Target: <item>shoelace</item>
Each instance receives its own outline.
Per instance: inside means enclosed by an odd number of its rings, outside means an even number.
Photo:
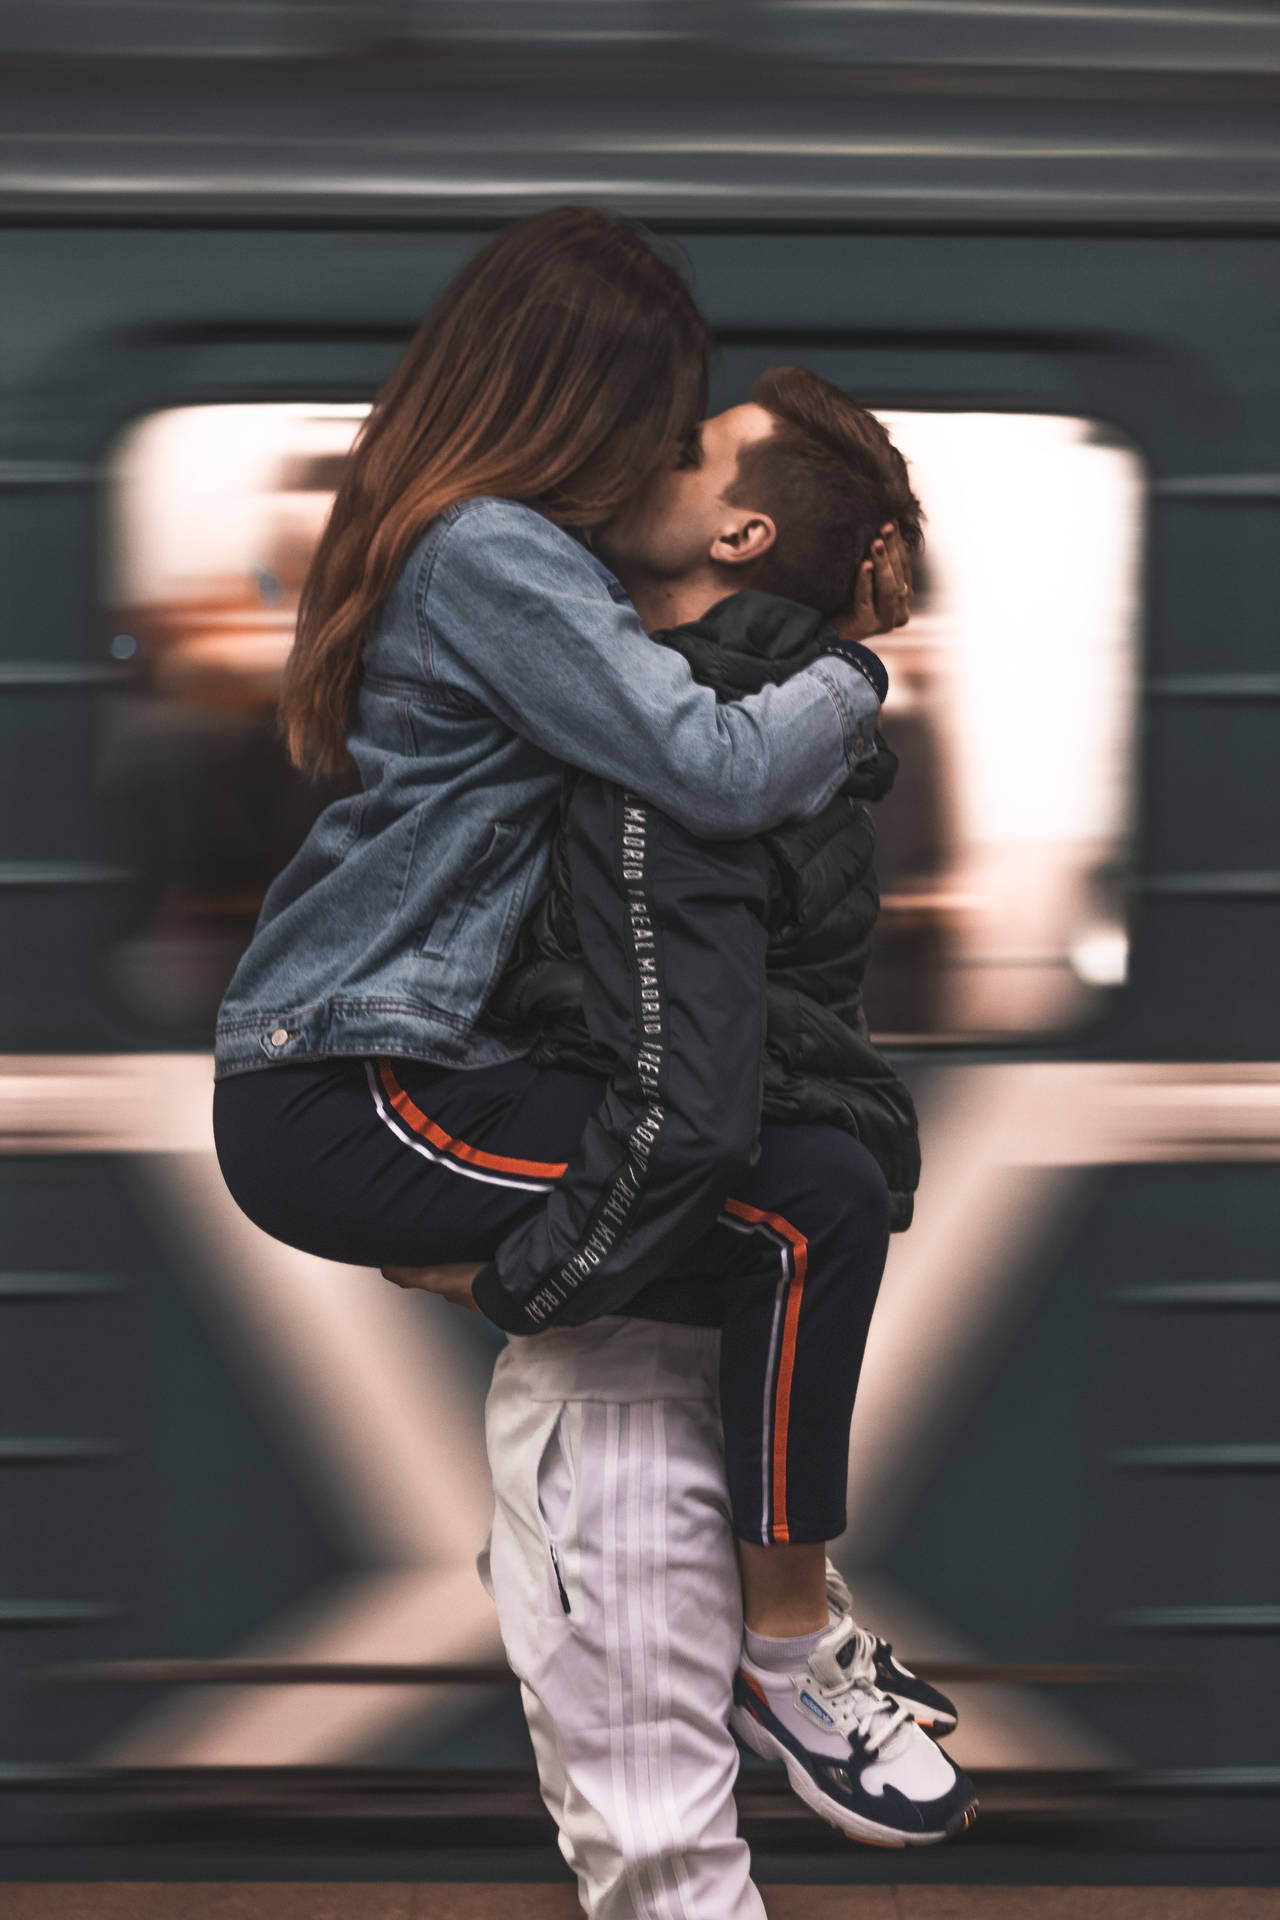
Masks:
[[[847,1733],[855,1727],[866,1752],[878,1754],[900,1729],[912,1720],[909,1712],[878,1687],[874,1677],[875,1635],[854,1625],[850,1638],[855,1650],[847,1669],[847,1678],[838,1685],[829,1685],[810,1673],[809,1684],[841,1733]]]

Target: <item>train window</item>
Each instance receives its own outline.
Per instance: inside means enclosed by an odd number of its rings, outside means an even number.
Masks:
[[[1122,878],[1130,841],[1143,492],[1140,460],[1096,423],[1052,415],[885,410],[929,517],[912,623],[881,643],[893,681],[883,729],[900,762],[897,786],[878,810],[882,920],[866,994],[872,1031],[901,1041],[1023,1035],[1079,1023],[1125,978],[1127,949]],[[132,664],[128,691],[112,699],[103,781],[119,806],[139,880],[132,915],[110,958],[113,992],[134,1018],[193,1038],[205,1035],[268,884],[327,797],[291,774],[273,730],[274,696],[292,637],[299,588],[362,405],[205,405],[150,415],[123,435],[110,466],[112,512],[105,593],[113,655]]]
[[[306,567],[328,511],[342,461],[367,410],[363,405],[239,404],[173,409],[144,418],[120,437],[110,463],[105,595],[110,653],[129,664],[128,690],[110,699],[102,780],[135,879],[126,924],[108,956],[108,987],[117,1006],[145,1032],[209,1045],[218,1003],[251,933],[267,884],[291,856],[321,806],[341,789],[314,787],[291,768],[275,730],[275,704]]]
[[[996,1037],[1077,1024],[1127,975],[1127,939],[1122,880],[1131,834],[1144,485],[1141,462],[1130,447],[1094,423],[1060,416],[883,411],[881,417],[906,456],[928,517],[916,608],[908,628],[883,643],[892,684],[883,727],[901,762],[896,788],[881,807],[878,833],[883,917],[866,999],[873,1030],[908,1037]]]

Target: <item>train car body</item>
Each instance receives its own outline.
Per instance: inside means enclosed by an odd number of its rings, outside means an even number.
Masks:
[[[938,472],[923,623],[901,641],[905,794],[886,903],[879,1028],[920,1098],[925,1164],[915,1227],[894,1247],[856,1422],[844,1563],[860,1605],[911,1659],[961,1677],[966,1762],[1010,1796],[1015,1877],[1274,1876],[1280,1670],[1280,1072],[1275,1005],[1280,969],[1280,146],[1280,26],[1263,6],[555,5],[543,7],[239,8],[235,35],[213,7],[98,8],[91,43],[69,52],[71,7],[0,8],[11,56],[0,84],[0,727],[3,731],[0,1243],[0,1828],[16,1872],[77,1859],[116,1874],[156,1842],[234,1861],[271,1811],[287,1852],[317,1833],[394,1857],[402,1827],[368,1828],[369,1779],[422,1847],[422,1782],[493,1782],[530,1763],[515,1696],[499,1683],[442,1684],[453,1667],[492,1668],[501,1651],[472,1563],[487,1521],[480,1405],[497,1336],[434,1303],[269,1247],[222,1193],[208,1131],[212,1006],[269,875],[319,802],[288,781],[244,647],[279,647],[300,557],[341,446],[436,292],[497,222],[579,197],[625,208],[679,241],[719,341],[715,398],[727,405],[772,361],[807,361],[898,421],[919,473]],[[200,550],[203,463],[236,461],[270,414],[271,542]],[[206,577],[195,611],[160,579],[171,534]],[[1039,825],[998,774],[1012,761],[1044,784]],[[992,1871],[982,1840],[947,1863],[955,1878]],[[962,607],[970,651],[948,639],[947,607]],[[1030,1803],[1068,1824],[1032,1833]]]

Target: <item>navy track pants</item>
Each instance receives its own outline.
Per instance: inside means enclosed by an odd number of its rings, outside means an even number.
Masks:
[[[267,1234],[310,1253],[360,1266],[422,1265],[485,1260],[556,1182],[603,1095],[603,1082],[588,1075],[531,1067],[521,1060],[464,1072],[406,1060],[331,1059],[315,1063],[280,1063],[217,1081],[214,1102],[215,1140],[223,1175],[239,1207]],[[867,1332],[888,1248],[888,1195],[881,1169],[861,1142],[832,1126],[764,1124],[759,1161],[736,1184],[715,1225],[622,1311],[640,1317],[721,1326],[720,1391],[728,1483],[736,1534],[763,1543],[830,1541],[844,1531],[850,1419]]]

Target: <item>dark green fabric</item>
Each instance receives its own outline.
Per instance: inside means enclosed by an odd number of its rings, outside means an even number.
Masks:
[[[855,768],[844,788],[820,814],[760,836],[771,861],[766,1044],[762,1116],[774,1122],[826,1122],[860,1138],[881,1166],[891,1192],[891,1225],[896,1232],[909,1226],[920,1166],[916,1112],[908,1090],[868,1039],[862,1004],[863,980],[879,906],[874,861],[875,827],[868,804],[889,791],[897,772],[896,759],[879,733],[877,755]],[[582,1011],[583,966],[561,833],[553,844],[550,886],[523,927],[515,952],[487,1008],[485,1022],[501,1033],[533,1034],[527,1058],[535,1065],[607,1074],[611,1066],[590,1040]],[[815,611],[770,596],[745,591],[719,603],[700,620],[653,636],[684,654],[696,676],[724,699],[744,696],[807,666],[822,652],[824,621]]]

